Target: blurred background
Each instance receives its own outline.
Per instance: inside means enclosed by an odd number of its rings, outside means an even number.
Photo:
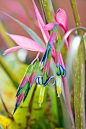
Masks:
[[[33,59],[34,59],[37,53],[38,52],[33,52],[21,49],[22,50],[17,50],[16,52],[10,53],[4,56],[3,57],[3,52],[8,48],[12,47],[16,45],[14,41],[9,38],[8,37],[5,32],[7,32],[11,34],[13,34],[25,36],[31,38],[27,32],[18,24],[14,21],[6,16],[0,13],[0,53],[3,60],[6,65],[15,75],[19,82],[20,82],[24,74],[24,73],[28,63],[29,65]],[[36,18],[35,12],[31,0],[0,0],[0,11],[2,11],[12,16],[20,21],[26,25],[38,34],[42,40],[43,40]],[[12,112],[15,104],[15,100],[16,88],[10,79],[6,71],[1,64],[0,71],[0,90],[1,88],[3,98],[6,105],[10,112]],[[55,9],[55,12],[60,8],[64,9],[66,11],[68,18],[68,28],[70,29],[76,26],[75,25],[75,24],[73,16],[72,11],[69,0],[52,0],[54,11]],[[82,26],[86,27],[86,0],[76,0],[77,5],[79,14],[80,15],[81,25]],[[56,107],[55,98],[52,93],[53,98],[54,98],[52,110],[54,115],[55,115],[54,118],[53,125],[55,124],[59,124],[55,120],[57,116],[56,113],[58,112],[53,108]],[[40,0],[34,0],[40,12],[42,17],[43,17],[41,7],[39,1]],[[0,100],[0,113],[6,115],[2,104]],[[52,105],[47,105],[50,106]],[[47,108],[46,109],[47,111]],[[57,123],[54,123],[55,122]]]

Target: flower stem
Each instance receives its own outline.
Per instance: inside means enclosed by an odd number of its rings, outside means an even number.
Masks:
[[[40,2],[43,8],[47,22],[47,23],[54,22],[55,21],[54,17],[54,13],[53,9],[52,2],[51,0],[40,0]]]
[[[77,55],[75,60],[74,75],[74,100],[75,116],[75,121],[76,129],[85,129],[85,108],[84,101],[85,103],[84,99],[85,79],[85,60],[84,56],[85,57],[84,45],[83,38],[82,40],[79,47]],[[77,28],[78,27],[80,26],[80,20],[79,15],[77,9],[75,0],[70,0],[71,5],[73,12],[74,17]],[[82,34],[81,30],[78,30],[78,33],[81,37],[82,35]]]
[[[77,27],[80,26],[80,20],[78,12],[76,5],[76,4],[75,0],[70,0],[71,6],[72,8],[75,21]]]
[[[51,0],[40,0],[45,13],[45,16],[47,20],[47,23],[54,22],[55,21],[54,17],[53,13],[54,14],[52,11],[52,5],[50,4],[52,4]],[[65,90],[66,92],[65,93],[68,107],[70,114],[71,114],[70,116],[73,120],[72,116],[72,112],[71,108],[70,99],[69,92],[68,85],[65,85]],[[59,30],[58,32],[58,37],[61,37]],[[58,104],[58,99],[57,102]],[[67,84],[67,83],[66,82],[66,84]],[[67,93],[67,94],[66,95],[66,93]],[[61,104],[61,106],[62,106],[62,105]]]

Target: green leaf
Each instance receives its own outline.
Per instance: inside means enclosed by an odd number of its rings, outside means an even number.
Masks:
[[[71,78],[72,68],[74,64],[75,58],[80,44],[81,38],[80,36],[71,36],[70,39],[70,44],[69,42],[70,46],[69,44],[69,50],[67,54],[67,62],[66,69],[67,77],[69,88],[70,92],[71,91],[72,85]]]
[[[39,36],[32,30],[28,27],[18,20],[7,14],[1,11],[0,12],[1,13],[5,15],[13,20],[23,27],[32,38],[32,39],[38,43],[42,46],[45,47],[44,43],[43,42]]]
[[[62,108],[64,120],[65,128],[68,129],[74,129],[74,124],[72,119],[71,121],[71,118],[69,114],[68,108],[66,104],[66,100],[65,102],[62,95],[61,94],[60,99]]]
[[[83,37],[84,38],[85,48],[86,50],[86,32]]]

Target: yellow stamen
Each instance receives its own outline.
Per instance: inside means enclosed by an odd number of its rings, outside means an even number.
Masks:
[[[39,98],[38,103],[43,103],[43,95],[40,95]]]
[[[57,94],[61,94],[61,87],[59,86],[57,86]]]

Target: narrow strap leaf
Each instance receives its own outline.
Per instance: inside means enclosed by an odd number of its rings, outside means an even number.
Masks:
[[[45,47],[44,43],[38,35],[32,30],[21,22],[13,17],[1,11],[0,12],[1,13],[5,15],[13,20],[23,27],[32,38],[32,39],[38,43],[42,46]]]

